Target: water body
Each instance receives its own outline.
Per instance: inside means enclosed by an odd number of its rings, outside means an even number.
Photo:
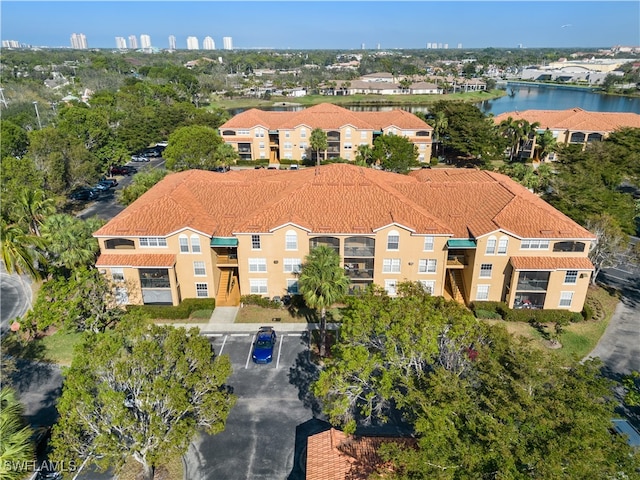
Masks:
[[[627,97],[601,94],[587,89],[580,89],[561,86],[539,85],[524,86],[513,84],[506,84],[508,95],[492,100],[486,100],[477,105],[483,113],[497,115],[507,112],[530,110],[564,110],[577,107],[587,111],[600,112],[628,112],[640,114],[640,97]],[[399,106],[345,106],[348,110],[357,111],[388,111],[394,109],[401,108],[412,113],[429,113],[428,106],[397,105]],[[275,106],[263,109],[273,111],[299,111],[305,107],[288,105],[286,106]],[[234,109],[229,112],[234,115],[246,109]],[[330,96],[326,100],[330,102]]]

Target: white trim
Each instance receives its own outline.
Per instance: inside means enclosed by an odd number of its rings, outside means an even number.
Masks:
[[[412,233],[415,233],[415,230],[409,227],[403,225],[396,222],[391,222],[393,223],[387,224],[385,225],[372,230],[373,233],[376,233],[387,228],[392,228],[394,227],[401,228]]]
[[[268,232],[272,233],[280,229],[290,226],[298,228],[305,231],[309,233],[314,233],[311,229],[304,227],[292,222],[287,222],[287,223],[277,226],[269,230]]]

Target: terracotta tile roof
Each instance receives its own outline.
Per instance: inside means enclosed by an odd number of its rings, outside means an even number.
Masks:
[[[592,263],[587,257],[543,257],[518,256],[509,258],[515,270],[595,270]]]
[[[433,128],[413,114],[402,110],[394,110],[387,112],[354,112],[339,106],[328,103],[323,103],[295,112],[268,112],[255,109],[250,109],[235,116],[227,122],[219,127],[221,131],[227,128],[245,129],[257,126],[263,126],[270,130],[293,129],[304,124],[310,128],[336,129],[349,125],[362,130],[379,130],[392,126],[404,129],[418,129],[433,130]]]
[[[211,236],[229,236],[243,232],[267,232],[288,223],[294,223],[316,233],[373,233],[376,229],[395,223],[421,234],[440,234],[463,238],[476,237],[502,229],[524,238],[571,238],[592,239],[593,235],[506,176],[484,171],[461,169],[426,169],[403,175],[345,164],[333,164],[324,166],[291,171],[246,169],[222,174],[196,170],[171,174],[96,232],[95,236],[165,236],[184,228],[190,228]]]
[[[572,109],[562,110],[528,110],[520,112],[506,112],[494,117],[494,122],[498,124],[510,117],[515,120],[525,119],[530,123],[539,122],[542,129],[579,131],[586,132],[611,132],[622,127],[640,128],[640,114],[627,112],[590,112],[577,107]]]
[[[408,447],[416,444],[415,439],[409,438],[387,437],[372,437],[348,436],[334,428],[309,437],[307,444],[306,480],[365,480],[379,468],[388,468],[377,453],[378,448],[384,443],[393,442],[404,444]]]
[[[105,254],[101,254],[96,262],[96,267],[168,267],[172,267],[176,261],[176,255],[172,254],[139,254],[135,253],[129,254]]]

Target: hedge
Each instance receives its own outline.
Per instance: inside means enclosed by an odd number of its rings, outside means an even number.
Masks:
[[[505,302],[480,301],[471,303],[471,308],[477,318],[501,318],[507,321],[518,322],[557,323],[565,325],[571,322],[578,322],[583,320],[583,314],[576,312],[572,312],[565,310],[550,309],[546,310],[536,309],[510,309]]]
[[[175,306],[169,305],[131,305],[127,307],[127,311],[143,313],[155,319],[169,319],[173,320],[188,319],[193,311],[207,309],[215,309],[215,298],[198,299],[190,298],[182,301],[180,305]]]
[[[248,305],[256,305],[265,308],[280,308],[282,305],[282,303],[275,301],[257,294],[250,295],[241,296],[241,303]]]

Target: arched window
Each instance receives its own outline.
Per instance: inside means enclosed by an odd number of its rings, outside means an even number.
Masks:
[[[387,250],[395,250],[395,251],[399,250],[399,232],[395,230],[393,230],[388,233],[387,240]]]
[[[497,254],[500,255],[505,255],[507,254],[508,242],[508,237],[504,236],[502,236],[499,241]]]
[[[485,252],[486,255],[494,255],[495,253],[496,246],[497,240],[495,236],[492,236],[488,238]]]
[[[201,251],[200,239],[198,235],[194,234],[192,235],[191,236],[191,249],[193,253],[200,253]]]
[[[352,132],[351,128],[346,128],[345,131],[345,138],[350,139],[351,137]]]
[[[285,250],[298,250],[297,238],[297,234],[296,232],[292,230],[288,230],[285,235]]]
[[[585,134],[581,132],[574,132],[573,134],[572,132],[570,139],[570,143],[584,143],[585,141]]]
[[[186,235],[182,234],[179,237],[180,252],[183,253],[189,253],[189,248],[188,239]]]
[[[135,249],[135,244],[133,240],[117,238],[115,239],[109,239],[105,241],[105,249]]]
[[[301,127],[300,130],[300,137],[302,138],[306,138],[307,134],[307,129],[305,127]]]
[[[587,138],[587,143],[595,142],[599,142],[603,141],[603,135],[599,133],[590,133]]]

